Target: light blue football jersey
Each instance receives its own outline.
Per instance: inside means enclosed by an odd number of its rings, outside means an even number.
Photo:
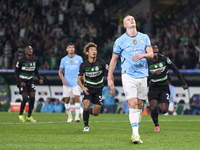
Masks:
[[[82,57],[81,57],[78,55],[76,55],[72,58],[71,59],[68,55],[66,56],[61,59],[60,68],[61,69],[65,70],[64,71],[64,78],[66,79],[67,83],[66,87],[73,87],[78,86],[77,79],[80,65],[83,61]]]
[[[143,58],[135,62],[132,60],[132,56],[133,56],[136,54],[141,54],[146,53],[146,47],[151,47],[151,43],[148,36],[147,35],[140,32],[137,32],[137,35],[132,37],[125,33],[115,41],[114,47],[113,49],[113,53],[117,55],[120,55],[121,59],[121,62],[122,74],[126,73],[127,74],[133,78],[138,78],[147,77],[148,75],[148,66],[146,58]]]

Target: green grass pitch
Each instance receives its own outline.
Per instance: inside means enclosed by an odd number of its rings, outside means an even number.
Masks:
[[[71,150],[108,150],[112,149],[117,150],[130,150],[128,149],[137,150],[164,150],[168,149],[173,150],[196,150],[200,149],[200,116],[181,115],[173,116],[168,116],[160,115],[159,120],[161,131],[159,132],[154,132],[154,125],[149,115],[143,116],[139,131],[143,144],[136,145],[131,143],[131,135],[132,131],[128,116],[124,114],[101,114],[96,117],[90,115],[90,130],[88,133],[83,132],[83,120],[79,123],[71,122],[73,123],[66,123],[67,115],[63,113],[59,114],[55,113],[50,114],[40,113],[33,113],[33,117],[37,120],[37,123],[20,123],[18,119],[18,113],[14,113],[0,112],[0,150]],[[24,114],[25,117],[28,114]]]

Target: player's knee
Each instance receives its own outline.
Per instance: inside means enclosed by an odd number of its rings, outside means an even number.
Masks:
[[[90,106],[84,106],[84,110],[87,111],[91,110],[90,109]]]
[[[157,111],[157,107],[155,106],[150,106],[152,112],[153,111]]]

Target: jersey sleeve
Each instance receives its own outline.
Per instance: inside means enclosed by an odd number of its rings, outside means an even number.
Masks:
[[[119,40],[116,40],[113,47],[113,53],[117,55],[120,55],[122,50],[120,46],[120,44]]]
[[[169,68],[173,70],[173,71],[176,75],[179,80],[179,83],[180,81],[181,85],[185,85],[186,83],[178,69],[172,61],[167,57],[163,57],[163,58],[166,62],[166,64],[168,67]]]
[[[146,40],[145,42],[146,44],[145,43],[145,48],[150,47],[151,47],[151,43],[149,38],[148,35],[145,34],[146,38],[144,39]]]
[[[21,81],[21,79],[19,77],[22,64],[23,63],[19,60],[18,62],[17,60],[15,71],[15,75],[18,83],[22,82]]]
[[[78,76],[83,76],[84,70],[84,65],[85,64],[81,63],[79,70]]]
[[[58,68],[62,69],[66,68],[64,66],[64,62],[62,58],[61,60],[60,67]]]

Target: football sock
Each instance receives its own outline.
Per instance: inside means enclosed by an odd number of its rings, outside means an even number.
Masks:
[[[89,110],[89,114],[93,115],[93,108],[90,108]]]
[[[151,116],[153,121],[155,125],[155,126],[159,126],[158,121],[158,113],[156,109],[156,111],[152,111],[151,109]]]
[[[79,118],[80,108],[80,103],[75,103],[75,118]]]
[[[29,106],[28,117],[30,117],[32,113],[34,107],[35,97],[30,97]]]
[[[65,102],[65,108],[67,112],[68,116],[71,116],[71,108],[70,103],[66,104]]]
[[[134,136],[138,136],[139,134],[138,132],[139,124],[140,113],[140,109],[137,109],[129,108],[129,120],[131,124],[132,128],[132,132]]]
[[[140,115],[139,120],[139,124],[140,124],[142,117],[142,109],[139,109]]]
[[[89,118],[89,111],[85,111],[84,109],[83,114],[83,118],[85,127],[86,126],[88,126]]]
[[[22,103],[21,101],[20,111],[19,115],[22,115],[26,104],[27,101],[28,103],[29,98],[23,98]]]

